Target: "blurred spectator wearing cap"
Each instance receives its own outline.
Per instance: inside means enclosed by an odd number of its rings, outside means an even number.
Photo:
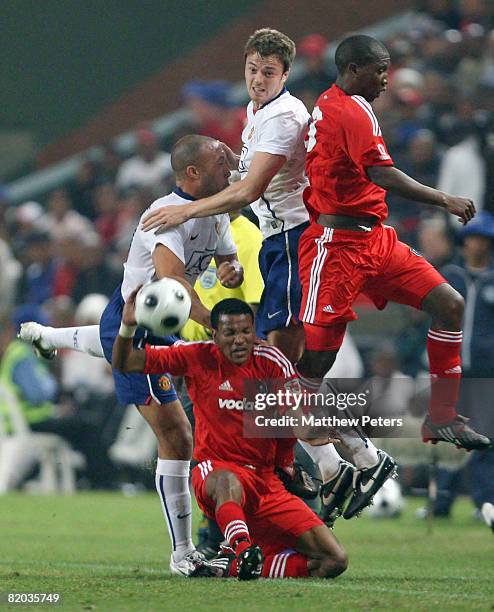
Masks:
[[[7,230],[10,236],[11,244],[15,255],[19,258],[25,246],[26,238],[35,231],[39,229],[38,225],[40,220],[44,213],[43,207],[37,201],[28,201],[16,207],[12,206],[7,209],[5,214],[7,226]]]
[[[235,106],[232,100],[232,87],[230,83],[220,80],[211,81],[201,80],[193,80],[186,84],[182,91],[183,98],[192,115],[193,126],[191,126],[194,133],[214,138],[228,145],[234,152],[239,153],[241,146],[241,136],[245,121],[245,110]]]
[[[297,45],[297,55],[301,60],[305,69],[305,73],[299,78],[295,77],[289,80],[287,86],[291,93],[301,99],[309,110],[311,112],[317,99],[321,93],[330,87],[336,79],[336,72],[328,57],[329,43],[327,39],[320,34],[315,33],[306,36],[299,41]]]
[[[20,258],[23,268],[22,274],[19,280],[17,290],[17,303],[43,304],[47,300],[53,296],[54,282],[58,264],[54,257],[53,248],[50,237],[47,233],[37,230],[23,236],[22,242],[18,244],[20,251]]]
[[[493,257],[494,235],[494,216],[486,211],[481,211],[477,216],[459,231],[459,238],[462,242],[461,256],[442,269],[443,276],[463,295],[466,303],[462,351],[464,376],[489,376],[494,378],[494,264]]]
[[[134,156],[122,163],[116,177],[116,186],[118,190],[123,190],[133,187],[144,187],[152,189],[156,198],[165,192],[169,182],[173,179],[173,173],[170,158],[170,154],[160,150],[156,136],[150,129],[146,128],[137,129],[136,136],[136,153]]]
[[[494,435],[494,412],[491,399],[494,393],[494,216],[486,211],[481,211],[473,220],[460,230],[458,237],[462,242],[461,256],[440,270],[450,284],[461,293],[465,300],[465,316],[463,330],[462,356],[463,380],[460,398],[463,413],[471,418],[473,426],[493,439]],[[469,459],[468,469],[471,495],[477,508],[481,510],[484,504],[494,504],[494,447],[482,452],[473,451]],[[442,491],[436,502],[433,510],[435,515],[448,516],[458,492],[459,472],[443,470],[438,475],[438,483]]]

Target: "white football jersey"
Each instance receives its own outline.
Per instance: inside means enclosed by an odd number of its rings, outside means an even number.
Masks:
[[[161,244],[166,246],[184,263],[186,279],[193,286],[197,277],[205,271],[214,255],[228,255],[236,253],[236,248],[230,233],[230,222],[228,214],[222,214],[204,218],[191,219],[181,225],[158,234],[154,231],[144,232],[141,228],[143,217],[151,211],[166,205],[187,206],[193,198],[176,187],[172,193],[155,201],[142,215],[131,242],[128,257],[124,267],[124,276],[122,286],[122,296],[125,300],[134,288],[153,279],[155,275],[155,271],[152,256],[156,246]]]
[[[304,104],[284,89],[280,95],[263,106],[255,114],[252,101],[247,108],[247,124],[242,133],[243,144],[239,164],[240,177],[245,179],[255,153],[262,152],[285,156],[287,161],[271,181],[264,194],[255,202],[250,205],[259,219],[261,230],[264,238],[286,231],[303,223],[310,218],[303,202],[302,194],[308,183],[305,173],[305,161],[306,151],[304,142],[310,116]]]

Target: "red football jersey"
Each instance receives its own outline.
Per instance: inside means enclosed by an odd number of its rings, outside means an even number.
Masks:
[[[383,221],[387,215],[387,206],[385,202],[386,191],[372,182],[367,176],[365,169],[369,166],[392,166],[393,162],[386,148],[377,119],[374,114],[371,105],[361,96],[350,96],[334,84],[331,88],[321,94],[314,109],[308,135],[306,169],[310,184],[304,193],[304,200],[313,220],[317,219],[318,213],[354,216],[374,216]]]
[[[171,346],[146,346],[146,358],[145,373],[170,373],[174,375],[183,375],[194,407],[195,431],[194,458],[199,461],[207,459],[214,459],[264,467],[284,464],[283,459],[286,454],[286,439],[282,440],[279,449],[275,438],[245,438],[243,433],[244,427],[244,405],[245,381],[249,379],[261,381],[295,379],[295,373],[291,364],[276,347],[256,345],[248,362],[240,367],[227,360],[213,341],[187,343],[179,342]]]

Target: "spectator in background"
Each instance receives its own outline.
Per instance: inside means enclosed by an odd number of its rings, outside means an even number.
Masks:
[[[213,81],[193,80],[186,84],[181,92],[187,106],[191,112],[193,124],[189,130],[194,133],[214,138],[228,145],[235,153],[239,153],[242,145],[241,137],[245,122],[245,109],[234,106],[232,99],[232,86],[228,82],[219,80]]]
[[[160,150],[156,136],[150,129],[144,128],[139,128],[136,133],[136,139],[137,147],[136,154],[129,159],[123,162],[116,176],[116,189],[123,190],[133,187],[143,187],[151,189],[155,197],[158,197],[167,191],[168,186],[173,179],[173,174],[170,159],[170,154]]]
[[[121,279],[121,262],[110,255],[101,242],[95,234],[89,234],[84,239],[78,262],[78,273],[73,286],[71,296],[75,304],[79,304],[88,293],[95,293],[110,297],[113,292],[114,287],[117,286]]]
[[[29,201],[22,204],[17,207],[11,206],[6,211],[7,232],[11,239],[11,243],[15,256],[21,260],[26,243],[26,238],[35,231],[39,231],[37,226],[44,212],[43,207],[37,202],[33,201]]]
[[[130,216],[129,211],[121,207],[115,187],[110,183],[105,183],[95,189],[94,198],[94,206],[97,214],[94,224],[96,231],[105,247],[111,247],[122,229],[129,220]]]
[[[58,434],[84,454],[87,465],[87,474],[94,488],[112,488],[113,467],[100,440],[98,428],[87,422],[76,412],[70,412],[62,416],[58,416],[55,404],[59,391],[58,384],[43,362],[34,355],[31,345],[15,337],[22,322],[29,321],[36,321],[42,324],[48,324],[47,315],[38,306],[22,305],[13,312],[11,325],[3,325],[0,344],[1,357],[0,366],[0,382],[8,388],[18,400],[25,419],[32,431]],[[7,410],[0,397],[0,410],[8,415]]]
[[[75,210],[92,221],[96,219],[96,212],[94,208],[93,193],[100,181],[97,164],[91,161],[86,159],[81,164],[74,179],[69,186],[69,192]]]
[[[494,438],[494,410],[491,402],[486,399],[491,398],[494,392],[494,262],[493,258],[494,234],[494,217],[486,211],[481,211],[468,225],[461,229],[459,236],[463,242],[462,256],[443,268],[442,272],[446,279],[461,293],[465,300],[464,338],[462,348],[463,382],[460,405],[464,406],[464,412],[471,418],[474,427],[486,433],[489,437]],[[469,461],[470,488],[473,501],[479,510],[483,509],[484,504],[494,505],[494,447],[481,453],[473,451]],[[448,470],[440,470],[438,477],[438,484],[442,491],[442,495],[438,496],[433,511],[437,516],[449,516],[453,504],[457,494],[460,481],[459,472]]]
[[[46,232],[34,231],[23,237],[22,243],[17,243],[20,249],[23,270],[17,286],[17,296],[16,303],[42,304],[53,296],[55,279],[58,267],[53,252],[53,246],[50,237]]]
[[[460,141],[445,152],[440,166],[437,187],[441,191],[457,193],[459,195],[473,200],[477,210],[481,210],[484,202],[486,177],[486,169],[478,133],[471,115],[469,122],[458,123],[455,130]]]
[[[439,269],[450,261],[454,252],[452,241],[445,217],[440,214],[431,218],[422,220],[418,228],[418,247],[421,254],[433,265]]]
[[[48,211],[40,218],[38,224],[39,228],[48,233],[52,239],[56,242],[60,240],[84,234],[93,230],[92,224],[87,217],[80,214],[72,209],[72,204],[67,192],[65,189],[60,188],[55,190],[49,194],[48,198],[47,207]]]
[[[16,286],[22,272],[22,267],[20,263],[14,256],[8,242],[4,239],[0,232],[0,316],[5,315],[15,303],[16,293]]]
[[[329,43],[327,39],[320,34],[310,34],[301,39],[297,46],[297,57],[301,59],[306,72],[302,76],[289,79],[287,86],[291,93],[303,101],[309,111],[311,113],[315,103],[321,92],[327,89],[333,84],[336,79],[336,72],[332,63],[328,62]]]

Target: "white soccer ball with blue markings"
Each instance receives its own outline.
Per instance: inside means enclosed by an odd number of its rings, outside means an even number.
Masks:
[[[135,308],[135,314],[138,325],[146,329],[156,336],[166,336],[178,332],[185,324],[190,316],[191,306],[191,299],[188,291],[181,283],[174,279],[168,278],[161,279],[144,285],[136,295]]]
[[[366,511],[366,513],[374,518],[390,518],[399,517],[405,506],[405,500],[402,493],[400,484],[394,478],[389,478],[375,495],[373,499],[373,504]]]

